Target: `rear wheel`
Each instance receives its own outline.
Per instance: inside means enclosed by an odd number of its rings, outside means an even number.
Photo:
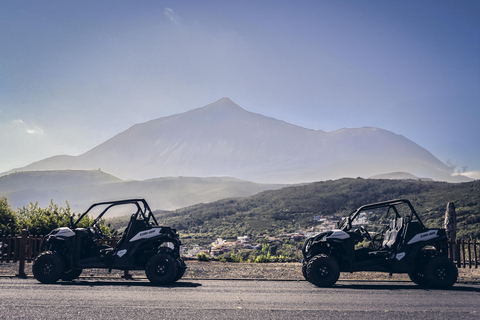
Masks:
[[[413,271],[409,273],[408,274],[408,275],[412,282],[413,282],[418,285],[423,286],[428,286],[428,283],[423,272],[417,271]]]
[[[177,265],[175,261],[171,255],[166,253],[160,253],[151,257],[147,262],[145,270],[146,275],[150,282],[156,285],[164,285],[169,284],[175,282],[178,275],[177,272]]]
[[[34,276],[39,282],[47,284],[55,283],[60,279],[64,272],[64,268],[63,263],[61,257],[57,254],[51,251],[47,251],[42,253],[37,257],[33,263],[32,270]]]
[[[81,274],[83,270],[81,269],[70,269],[72,270],[65,271],[61,277],[61,280],[66,281],[71,281],[78,278]]]
[[[427,263],[425,267],[425,279],[428,284],[432,287],[437,288],[446,288],[450,287],[454,285],[457,279],[458,275],[458,271],[454,263],[447,258],[438,256],[433,258],[429,261]]]
[[[308,263],[306,267],[306,279],[317,286],[322,287],[329,287],[335,284],[339,277],[340,273],[338,263],[332,258],[324,254],[320,254],[312,258]]]

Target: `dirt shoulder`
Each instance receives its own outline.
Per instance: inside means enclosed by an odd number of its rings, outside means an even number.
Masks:
[[[223,279],[241,279],[264,280],[283,280],[300,281],[304,280],[301,270],[301,263],[233,263],[213,261],[204,262],[193,260],[186,261],[188,267],[183,279],[210,279],[214,280]],[[358,272],[354,273],[341,273],[340,280],[371,281],[410,281],[407,274],[395,274],[391,276],[385,273],[371,272]],[[480,283],[480,268],[459,268],[459,273],[458,282],[467,283]],[[81,278],[96,277],[120,278],[124,275],[124,271],[113,270],[110,274],[107,270],[97,269],[87,269],[82,272]],[[0,277],[12,277],[18,274],[19,268],[18,263],[0,263]],[[142,271],[131,271],[130,274],[135,278],[145,278],[145,273]],[[25,272],[28,277],[32,276],[32,263],[26,263],[25,268]]]

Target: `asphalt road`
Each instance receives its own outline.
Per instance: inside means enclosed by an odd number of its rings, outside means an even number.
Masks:
[[[480,319],[480,285],[456,285],[450,290],[423,289],[408,282],[338,282],[336,286],[328,289],[316,287],[304,281],[220,281],[216,280],[180,281],[173,286],[165,287],[152,286],[145,280],[124,281],[106,280],[80,280],[70,283],[60,283],[52,285],[43,285],[32,279],[0,278],[0,319],[260,319],[441,319]]]

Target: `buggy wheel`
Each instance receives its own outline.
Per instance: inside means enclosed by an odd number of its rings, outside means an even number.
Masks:
[[[47,251],[42,253],[37,257],[33,263],[32,270],[34,276],[38,281],[42,283],[49,284],[57,282],[61,277],[64,271],[63,263],[61,257],[57,254],[51,251]]]
[[[413,282],[418,285],[423,286],[428,286],[428,283],[425,277],[424,273],[416,270],[412,271],[413,272],[408,273],[408,275],[412,282]]]
[[[308,263],[306,267],[307,280],[319,287],[329,287],[335,284],[339,277],[340,273],[338,263],[332,258],[324,254],[319,254],[311,259]]]
[[[177,273],[175,277],[174,281],[177,281],[181,279],[185,273],[187,267],[183,259],[179,258],[178,260],[177,258]]]
[[[307,281],[311,281],[309,279],[306,271],[307,269],[308,262],[304,261],[302,264],[302,273],[304,277]]]
[[[457,279],[458,275],[458,271],[455,265],[448,258],[439,256],[435,257],[428,261],[425,267],[425,279],[428,284],[432,287],[437,288],[446,288],[450,287],[454,285]]]
[[[172,283],[176,281],[177,273],[177,266],[175,261],[171,255],[166,253],[160,253],[153,256],[148,260],[146,265],[145,270],[146,275],[150,282],[156,285],[163,285]]]
[[[70,269],[72,270],[65,271],[61,277],[61,280],[66,281],[71,281],[78,278],[81,274],[83,270],[84,269]]]

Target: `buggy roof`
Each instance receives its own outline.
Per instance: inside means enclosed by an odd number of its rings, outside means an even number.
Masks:
[[[364,205],[351,212],[347,218],[342,221],[339,225],[340,230],[348,229],[352,221],[362,212],[375,209],[387,207],[392,208],[395,213],[396,217],[400,217],[400,215],[396,207],[396,206],[401,205],[407,205],[410,210],[409,217],[411,222],[415,217],[423,228],[424,226],[413,206],[409,200],[403,199],[395,199],[381,202]]]
[[[95,219],[92,225],[98,223],[105,213],[114,206],[118,206],[132,204],[136,206],[137,210],[135,214],[136,216],[140,215],[145,220],[153,219],[155,225],[158,225],[158,223],[153,215],[151,210],[148,204],[145,199],[140,198],[136,199],[131,199],[101,202],[93,204],[73,223],[72,222],[72,227],[76,227],[77,225],[93,208],[101,206],[107,206]]]

